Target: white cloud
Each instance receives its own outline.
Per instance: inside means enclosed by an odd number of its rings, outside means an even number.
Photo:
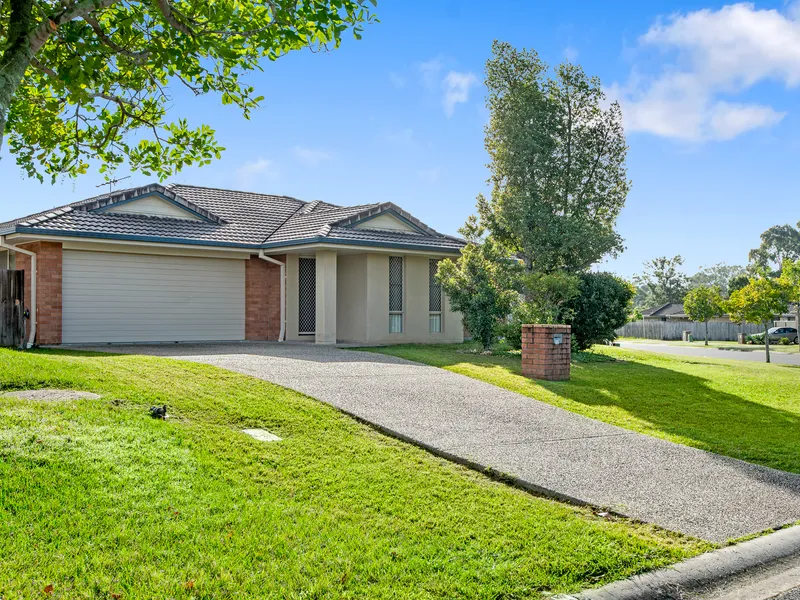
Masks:
[[[389,72],[389,79],[392,84],[395,88],[400,89],[404,88],[407,82],[407,78],[398,73],[394,72]]]
[[[478,83],[477,77],[472,73],[462,73],[454,71],[450,71],[445,77],[442,82],[442,88],[445,92],[442,101],[445,113],[449,117],[453,116],[456,104],[465,103],[469,100],[469,96],[470,88]]]
[[[436,88],[440,78],[440,74],[444,67],[442,59],[437,57],[422,63],[419,66],[419,70],[423,84],[427,88],[432,90]]]
[[[278,177],[278,172],[273,161],[259,157],[258,159],[246,162],[236,169],[236,175],[241,185],[248,185],[258,178],[274,179]]]
[[[791,1],[787,2],[787,13],[792,19],[796,21],[800,21],[800,0]]]
[[[648,77],[635,70],[625,85],[614,85],[608,90],[610,96],[622,102],[626,128],[631,131],[643,131],[666,137],[692,141],[727,140],[754,129],[776,125],[786,114],[763,104],[733,102],[725,99],[741,94],[760,82],[773,81],[792,89],[800,84],[800,22],[790,17],[800,11],[782,13],[777,10],[758,10],[752,4],[740,3],[713,10],[705,9],[657,21],[639,40],[639,52],[654,48],[663,62],[659,73]]]
[[[295,146],[292,150],[292,152],[297,159],[306,164],[312,166],[317,166],[323,162],[330,160],[332,158],[331,154],[323,150],[299,146]]]
[[[273,177],[277,175],[273,161],[259,157],[257,160],[247,162],[240,166],[236,171],[237,175],[243,176],[264,175],[269,177]]]

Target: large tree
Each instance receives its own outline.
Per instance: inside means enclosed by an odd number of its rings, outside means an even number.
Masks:
[[[781,279],[787,291],[787,297],[793,308],[795,313],[795,326],[800,331],[800,260],[795,260],[785,259],[782,264],[781,269]],[[800,340],[798,340],[798,349],[800,352]]]
[[[693,275],[689,279],[689,284],[691,288],[717,286],[723,296],[727,297],[730,293],[729,288],[731,281],[738,281],[737,278],[744,275],[745,279],[744,286],[747,282],[746,275],[746,269],[738,265],[729,265],[725,263],[719,263],[706,267],[702,267]]]
[[[705,323],[705,345],[708,346],[708,323],[711,319],[719,316],[724,313],[724,303],[721,291],[718,286],[703,286],[691,289],[686,295],[684,299],[684,309],[686,313],[692,321],[701,322]]]
[[[800,231],[788,224],[771,227],[761,234],[761,243],[759,247],[750,251],[749,258],[753,267],[760,270],[767,269],[778,271],[784,260],[800,260]]]
[[[206,163],[222,151],[208,125],[191,125],[185,120],[170,121],[167,117],[171,86],[184,86],[193,94],[219,93],[223,104],[235,104],[246,116],[261,101],[253,88],[241,80],[242,75],[258,68],[263,59],[275,60],[290,51],[305,48],[317,50],[338,46],[344,33],[350,29],[358,38],[363,24],[375,21],[370,8],[376,0],[0,0],[0,150],[5,137],[22,170],[35,177],[76,176],[87,171],[89,160],[97,159],[104,169],[127,162],[130,169],[164,178],[188,165]]]
[[[786,310],[789,292],[784,282],[780,279],[762,276],[752,279],[748,285],[734,292],[724,305],[732,321],[739,322],[747,322],[763,325],[765,332],[766,363],[770,362],[770,350],[769,329],[776,315],[780,315]]]
[[[636,304],[645,308],[652,308],[668,303],[681,303],[689,287],[689,281],[682,269],[684,261],[680,254],[673,257],[658,257],[644,263],[644,272],[633,277],[633,281],[637,288]]]
[[[480,197],[478,207],[482,222],[495,238],[512,249],[531,272],[552,273],[557,271],[576,273],[584,271],[607,255],[614,255],[623,249],[622,240],[615,230],[616,219],[625,202],[629,189],[625,163],[627,150],[620,106],[615,103],[608,105],[599,79],[587,76],[579,66],[567,63],[559,65],[549,77],[548,68],[533,50],[519,50],[506,43],[495,41],[486,68],[487,105],[490,111],[490,121],[486,128],[486,147],[490,156],[491,199]]]

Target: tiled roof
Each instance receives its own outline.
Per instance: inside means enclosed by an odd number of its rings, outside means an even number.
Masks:
[[[662,305],[642,311],[643,316],[667,316],[684,315],[684,308],[682,303],[667,303]]]
[[[271,247],[313,242],[415,246],[457,251],[464,243],[459,239],[437,233],[398,207],[388,203],[341,207],[319,201],[305,202],[296,198],[176,184],[153,184],[98,196],[62,207],[0,224],[0,233],[18,232],[138,240],[255,247]],[[196,220],[97,211],[110,205],[155,193],[203,218]],[[351,225],[386,210],[399,214],[421,232],[409,233],[364,228],[354,230]]]

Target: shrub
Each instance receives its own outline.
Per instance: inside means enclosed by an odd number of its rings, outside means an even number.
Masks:
[[[565,310],[569,316],[564,321],[572,326],[573,350],[585,350],[597,343],[607,343],[616,339],[615,330],[623,326],[628,320],[635,291],[634,287],[627,281],[613,274],[604,272],[593,272],[580,274],[579,294],[566,305]]]
[[[455,262],[447,258],[440,263],[436,276],[454,309],[462,314],[464,323],[474,338],[482,344],[485,350],[490,347],[494,337],[497,321],[508,314],[517,295],[512,289],[510,263],[497,246],[489,239],[482,244],[470,243],[462,248],[461,255]]]
[[[782,337],[781,339],[780,337],[779,344],[782,345],[789,345],[791,344],[790,340],[786,337]]]

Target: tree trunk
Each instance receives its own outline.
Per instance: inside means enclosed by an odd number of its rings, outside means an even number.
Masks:
[[[796,342],[798,346],[798,352],[800,352],[800,300],[796,305],[795,326],[796,331],[797,329],[796,338]]]
[[[708,321],[705,321],[705,346],[708,346]]]
[[[768,334],[769,328],[769,322],[764,322],[765,330],[765,341],[766,359],[766,363],[771,363],[770,356],[770,347],[769,332]]]
[[[24,76],[33,56],[30,40],[30,36],[34,24],[31,12],[32,0],[10,0],[10,14],[8,27],[7,44],[5,50],[0,58],[0,150],[2,150],[6,121],[13,97]]]

